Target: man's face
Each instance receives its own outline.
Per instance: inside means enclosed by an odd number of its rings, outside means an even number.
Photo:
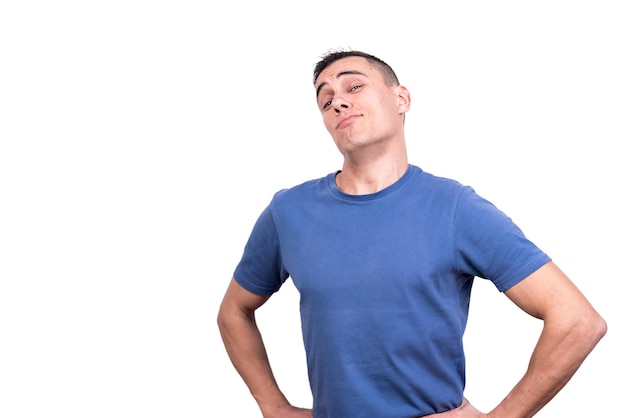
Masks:
[[[381,72],[363,57],[347,57],[334,62],[321,72],[315,84],[318,106],[322,114],[324,123],[339,149],[343,153],[359,147],[402,136],[403,122],[403,114],[408,110],[409,100],[408,91],[403,87],[386,85]]]

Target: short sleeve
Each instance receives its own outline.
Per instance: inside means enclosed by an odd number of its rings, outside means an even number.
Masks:
[[[455,255],[459,269],[465,273],[490,280],[495,284],[499,291],[505,291],[538,269],[550,260],[549,256],[528,239],[517,225],[505,214],[490,202],[479,196],[471,187],[465,187],[459,198],[454,221]]]
[[[278,291],[288,276],[283,266],[281,259],[280,245],[270,205],[261,214],[255,224],[245,246],[243,255],[234,272],[234,278],[245,289],[253,293],[266,296]]]

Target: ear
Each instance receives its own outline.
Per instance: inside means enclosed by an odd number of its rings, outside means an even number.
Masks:
[[[401,86],[397,86],[397,101],[399,113],[403,114],[407,112],[410,108],[411,100],[411,96],[409,91],[406,87],[399,85]]]

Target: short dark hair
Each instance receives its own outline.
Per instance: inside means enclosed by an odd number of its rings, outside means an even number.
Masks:
[[[349,50],[331,50],[322,56],[320,61],[314,66],[313,81],[314,85],[321,72],[331,64],[338,60],[349,57],[360,57],[364,58],[378,69],[381,73],[386,84],[390,86],[399,85],[399,81],[394,71],[387,63],[375,56],[361,51]]]

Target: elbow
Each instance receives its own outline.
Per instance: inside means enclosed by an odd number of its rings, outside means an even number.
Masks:
[[[223,332],[224,326],[224,320],[221,309],[220,309],[216,317],[216,321],[220,334],[224,333]]]
[[[595,312],[592,313],[581,318],[576,327],[578,341],[584,341],[588,347],[589,351],[594,348],[599,341],[604,337],[608,329],[607,323],[602,316]]]
[[[599,314],[595,314],[593,320],[593,334],[595,337],[595,343],[599,342],[606,334],[608,330],[608,326],[606,321]]]
[[[227,309],[226,305],[223,301],[219,308],[216,318],[217,325],[220,332],[221,333],[223,333],[225,329],[228,325],[228,319],[230,315],[227,311]]]
[[[245,309],[233,303],[228,299],[224,299],[218,311],[216,319],[219,332],[223,335],[238,327],[242,324],[253,323],[255,322],[254,315],[254,311]]]
[[[221,308],[218,311],[216,318],[216,321],[219,329],[220,328],[221,330],[223,322],[223,318]]]
[[[222,334],[227,327],[229,322],[229,317],[231,316],[227,311],[227,310],[224,305],[224,303],[223,302],[218,311],[216,319],[218,328]]]

